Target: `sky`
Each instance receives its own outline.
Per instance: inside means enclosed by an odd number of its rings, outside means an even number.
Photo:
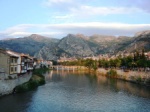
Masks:
[[[146,30],[150,30],[150,0],[0,0],[0,39],[10,38],[15,37],[21,37],[28,36],[32,34],[39,34],[45,36],[57,38],[61,38],[69,34],[83,34],[87,36],[98,34],[104,35],[125,36],[133,36],[137,32]]]

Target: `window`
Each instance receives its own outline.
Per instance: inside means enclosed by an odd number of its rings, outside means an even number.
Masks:
[[[11,63],[13,63],[13,58],[11,58]]]
[[[24,70],[24,66],[21,66],[21,70]]]
[[[15,67],[15,73],[17,71],[17,67]]]
[[[13,67],[11,67],[11,72],[13,72]]]
[[[15,63],[17,63],[17,59],[15,59]]]

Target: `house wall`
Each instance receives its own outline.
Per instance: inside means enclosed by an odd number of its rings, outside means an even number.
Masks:
[[[26,57],[22,56],[21,57],[21,73],[26,73],[27,71],[27,61]]]
[[[20,55],[17,61],[17,73],[19,74],[21,71],[21,57]]]
[[[18,58],[14,57],[10,57],[10,74],[9,72],[10,75],[15,74],[17,74],[18,62]]]
[[[7,74],[9,74],[10,66],[9,67],[10,57],[8,55],[0,52],[0,67],[3,68],[4,68],[4,72]]]

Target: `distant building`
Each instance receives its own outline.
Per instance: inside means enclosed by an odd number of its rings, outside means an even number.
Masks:
[[[70,61],[74,61],[78,60],[74,57],[66,58],[68,57],[60,57],[59,61],[58,59],[57,62],[61,62]]]
[[[145,55],[149,61],[150,59],[150,52],[146,52],[148,53],[145,53]]]

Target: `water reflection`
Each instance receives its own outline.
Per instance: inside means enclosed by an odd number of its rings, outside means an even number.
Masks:
[[[26,112],[26,109],[31,105],[32,99],[32,98],[34,91],[31,91],[27,93],[17,94],[5,96],[0,98],[0,111],[3,112]]]
[[[69,77],[70,73],[72,75],[76,75],[80,76],[84,75],[88,80],[89,81],[89,85],[94,86],[92,87],[98,86],[107,88],[108,86],[108,88],[113,90],[114,91],[118,92],[123,91],[128,93],[129,94],[135,95],[141,97],[150,98],[150,87],[148,87],[136,84],[129,82],[128,82],[121,80],[108,78],[104,76],[93,74],[95,73],[89,74],[88,72],[71,71],[70,72],[66,71],[51,71],[47,73],[46,72],[45,77],[46,81],[49,82],[53,81],[56,82],[60,82],[66,77],[70,78]],[[65,83],[70,83],[70,84],[74,83],[78,83],[78,79],[76,79],[77,77],[75,78],[74,76],[74,79],[69,82],[70,80],[67,79],[68,82]]]
[[[45,74],[46,84],[37,88],[37,90],[28,92],[27,93],[11,95],[4,97],[0,98],[0,111],[5,112],[149,112],[150,108],[150,88],[127,82],[119,80],[106,78],[107,77],[102,76],[79,71],[74,72],[62,71],[50,71]]]
[[[100,85],[109,86],[113,88],[114,89],[119,92],[119,91],[123,91],[128,93],[134,95],[141,97],[150,98],[150,87],[140,85],[129,82],[124,81],[122,80],[114,79],[110,79],[106,77],[98,75],[97,76],[97,81]]]

